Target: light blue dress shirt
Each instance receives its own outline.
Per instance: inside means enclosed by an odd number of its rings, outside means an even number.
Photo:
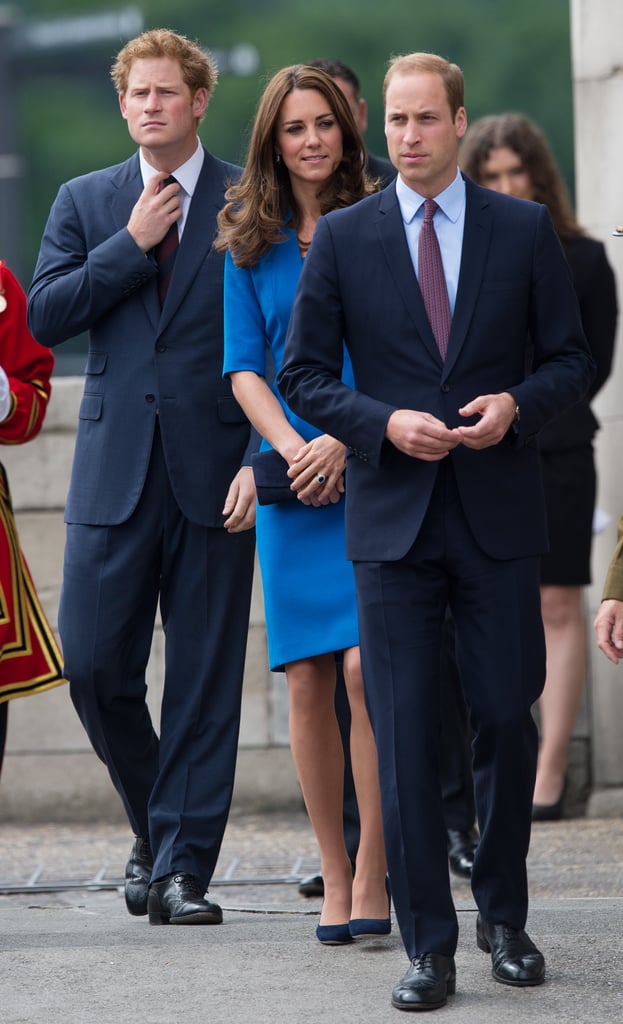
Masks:
[[[434,226],[439,242],[451,311],[454,312],[460,270],[466,202],[464,180],[457,168],[457,175],[451,184],[438,195],[434,197],[439,206],[434,217]],[[424,216],[424,197],[405,184],[399,174],[396,180],[396,191],[412,261],[416,276],[418,276],[418,250],[419,236]]]

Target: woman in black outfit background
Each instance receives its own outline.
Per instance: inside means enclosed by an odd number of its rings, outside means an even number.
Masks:
[[[522,114],[507,113],[480,118],[467,130],[460,152],[460,165],[465,174],[483,186],[547,205],[571,269],[585,333],[598,369],[587,398],[548,425],[539,436],[550,534],[550,552],[541,559],[541,599],[547,651],[547,671],[545,687],[539,702],[540,722],[540,748],[532,820],[551,820],[561,817],[569,746],[583,692],[587,661],[583,598],[583,587],[591,582],[590,561],[596,486],[593,438],[600,426],[589,404],[608,378],[612,364],[617,318],[616,282],[602,242],[588,236],[576,220],[564,183],[547,140],[535,123]]]

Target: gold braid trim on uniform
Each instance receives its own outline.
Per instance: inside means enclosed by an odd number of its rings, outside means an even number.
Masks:
[[[0,703],[59,685],[66,681],[62,674],[62,657],[51,628],[43,611],[25,559],[21,550],[11,504],[10,494],[4,469],[0,464],[0,560],[4,563],[2,577],[6,580],[4,588],[0,583]]]

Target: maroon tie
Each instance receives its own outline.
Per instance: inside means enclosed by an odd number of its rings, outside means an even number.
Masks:
[[[451,315],[446,283],[439,244],[433,221],[434,214],[439,207],[433,199],[426,199],[424,205],[424,219],[419,238],[418,259],[418,268],[419,284],[431,327],[437,343],[441,356],[445,360],[451,323]]]
[[[163,306],[170,282],[179,244],[178,222],[174,222],[169,228],[163,239],[155,248],[155,255],[158,266],[158,290],[161,304]],[[173,183],[177,180],[171,176],[164,182],[162,187]]]

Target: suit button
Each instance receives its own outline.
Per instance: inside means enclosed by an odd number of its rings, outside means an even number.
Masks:
[[[153,403],[155,400],[155,396],[152,394],[149,394],[145,395],[145,400],[149,403]]]
[[[156,351],[160,353],[165,352],[167,347],[166,345],[162,343],[158,343],[156,346]]]
[[[446,383],[444,383],[441,387],[442,392],[445,394],[449,393],[451,389],[450,385]]]

